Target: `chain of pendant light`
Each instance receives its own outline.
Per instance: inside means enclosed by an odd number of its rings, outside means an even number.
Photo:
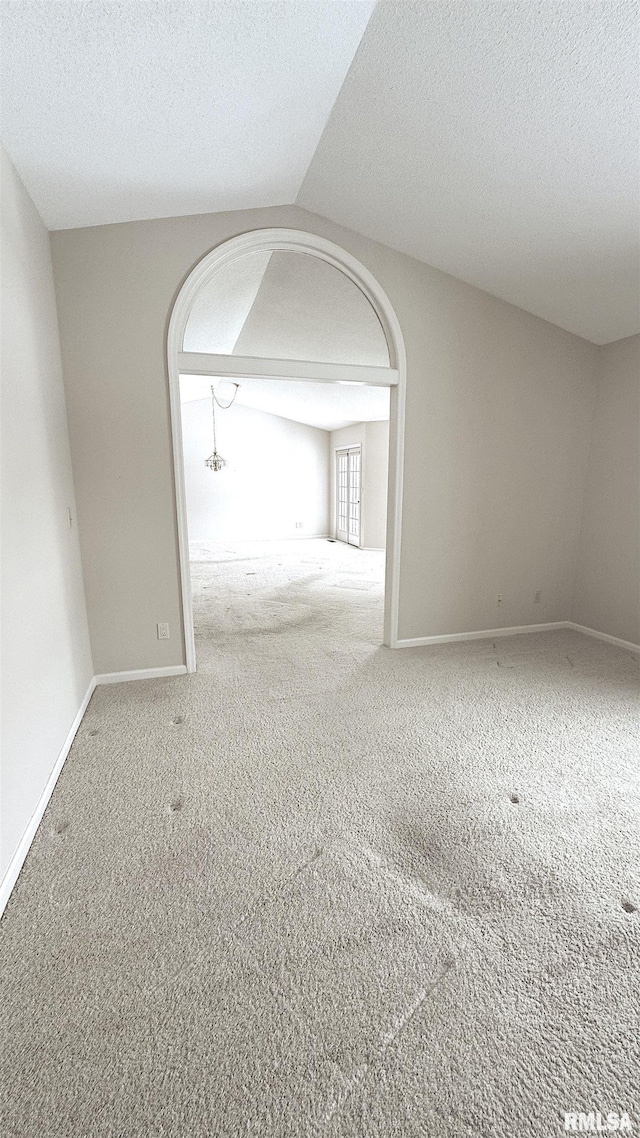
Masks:
[[[227,410],[231,407],[236,398],[239,388],[239,384],[235,383],[234,386],[235,390],[229,402],[223,403],[217,398],[214,385],[211,385],[211,395],[213,442],[214,446],[213,453],[205,461],[205,465],[213,472],[219,472],[226,464],[226,460],[222,458],[217,451],[216,427],[215,410],[216,405],[221,409]]]

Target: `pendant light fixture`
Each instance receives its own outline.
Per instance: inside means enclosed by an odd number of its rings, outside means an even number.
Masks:
[[[211,384],[211,402],[212,416],[213,438],[213,452],[205,461],[205,465],[213,472],[220,472],[227,463],[217,451],[215,409],[216,405],[222,409],[229,409],[235,400],[239,388],[239,384],[234,384],[234,392],[229,402],[225,404],[219,402],[215,393],[215,387]]]

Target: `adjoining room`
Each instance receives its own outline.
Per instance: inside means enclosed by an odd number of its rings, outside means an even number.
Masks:
[[[389,389],[381,387],[273,380],[215,381],[199,376],[181,376],[182,426],[190,568],[197,667],[204,667],[219,638],[258,631],[283,633],[304,628],[306,636],[321,630],[338,645],[354,635],[349,624],[358,618],[360,634],[367,620],[372,641],[382,643],[389,441]]]
[[[281,631],[304,620],[332,628],[338,641],[347,634],[349,607],[362,610],[362,591],[368,592],[372,639],[381,643],[384,632],[385,549],[387,544],[391,387],[398,383],[381,317],[350,265],[342,272],[326,247],[303,246],[300,235],[292,232],[289,241],[265,236],[254,248],[246,234],[236,252],[233,241],[196,268],[196,284],[186,281],[171,318],[178,346],[179,400],[173,401],[174,439],[183,569],[184,624],[188,637],[193,620],[200,649],[211,650],[215,637],[245,626]],[[394,432],[402,431],[404,424],[394,402]],[[246,568],[247,542],[253,543],[249,556],[261,565]],[[311,577],[305,569],[312,558],[318,571]],[[233,574],[259,577],[243,584]],[[188,668],[192,669],[198,652],[194,643]]]

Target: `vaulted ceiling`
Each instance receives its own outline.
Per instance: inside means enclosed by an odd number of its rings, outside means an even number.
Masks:
[[[260,3],[249,0],[19,0],[3,0],[3,140],[49,229],[56,229],[293,202],[373,8],[373,3],[291,2]]]
[[[307,254],[283,251],[265,252],[260,251],[243,256],[224,268],[200,291],[192,307],[185,331],[183,345],[184,351],[235,354],[252,357],[316,361],[389,367],[389,354],[385,335],[373,308],[355,283],[334,267],[320,259]]]
[[[3,46],[2,140],[47,224],[53,229],[295,202],[469,282],[599,344],[639,331],[638,0],[400,0],[233,0],[19,0],[2,0]]]
[[[347,385],[291,380],[241,380],[235,400],[239,405],[262,411],[311,426],[330,431],[361,422],[389,420],[390,395],[389,388],[363,385]],[[203,407],[203,413],[209,416],[210,392],[212,383],[219,393],[220,400],[224,403],[233,395],[235,381],[222,379],[212,381],[209,377],[187,375],[180,375],[181,402],[205,400],[207,405]]]
[[[454,0],[450,3],[403,0],[377,8],[335,105],[300,192],[299,203],[444,270],[598,343],[639,331],[639,200],[638,5],[627,0]]]

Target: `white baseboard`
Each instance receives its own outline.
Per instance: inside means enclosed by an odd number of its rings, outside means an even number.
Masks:
[[[636,653],[640,653],[640,644],[636,644],[622,639],[576,623],[572,621],[568,621],[565,626],[581,633],[601,640],[628,651]]]
[[[561,621],[545,623],[507,627],[461,633],[439,635],[399,640],[392,646],[398,648],[409,648],[440,644],[460,641],[509,636],[560,629],[570,627],[569,622]]]
[[[185,675],[187,671],[186,664],[162,667],[99,674],[94,677],[96,685],[101,685],[133,681]]]
[[[296,532],[277,537],[261,538],[249,538],[241,540],[241,545],[255,545],[285,543],[290,541],[309,540],[335,540],[334,535],[329,533],[318,533]],[[234,543],[230,541],[226,542],[222,540],[218,541],[196,540],[189,541],[189,549],[190,557],[196,554],[202,547],[206,547],[213,552],[223,549]],[[193,560],[198,560],[197,556],[193,556]]]
[[[2,915],[23,865],[52,794],[72,744],[96,685],[96,677],[91,680],[49,777],[33,814],[26,828],[0,885],[0,916]]]
[[[399,640],[391,647],[398,648],[411,648],[460,641],[467,641],[486,638],[501,637],[559,629],[571,629],[578,632],[601,640],[628,651],[640,654],[640,645],[616,637],[576,623],[572,621],[558,621],[553,622],[469,632]]]

